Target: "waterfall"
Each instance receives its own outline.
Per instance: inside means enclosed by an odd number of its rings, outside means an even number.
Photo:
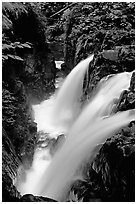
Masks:
[[[98,151],[98,144],[101,144],[117,130],[125,125],[127,125],[130,121],[134,120],[134,112],[130,111],[124,111],[126,112],[116,114],[116,115],[103,119],[99,119],[94,121],[91,125],[81,132],[77,134],[77,133],[74,134],[72,139],[67,139],[62,148],[58,151],[45,173],[45,177],[40,180],[37,194],[53,198],[59,201],[65,201],[68,192],[72,183],[78,175],[75,174],[81,164],[86,161],[90,158],[92,154],[92,160]],[[69,138],[69,134],[68,137]]]
[[[68,129],[71,124],[72,124],[79,114],[81,109],[80,104],[81,106],[80,100],[82,95],[83,83],[84,75],[89,66],[89,64],[93,59],[93,55],[91,55],[85,60],[84,60],[77,65],[71,72],[67,77],[58,93],[57,94],[55,105],[53,108],[52,113],[52,124],[54,124],[54,126],[60,126],[64,128],[62,129]]]
[[[134,110],[130,110],[121,112],[116,112],[117,103],[120,97],[123,90],[129,89],[132,73],[126,72],[114,75],[108,76],[102,79],[97,88],[96,92],[86,104],[82,109],[80,99],[82,95],[84,75],[88,67],[90,62],[93,58],[93,54],[90,57],[83,61],[78,64],[71,72],[67,77],[59,91],[58,91],[56,96],[55,103],[51,112],[50,120],[54,125],[58,127],[63,126],[67,127],[66,138],[64,143],[56,153],[50,162],[46,170],[42,171],[42,174],[38,176],[37,182],[35,182],[35,178],[32,182],[32,193],[36,195],[40,195],[52,198],[59,201],[65,201],[71,186],[75,179],[82,175],[80,168],[83,163],[87,162],[90,157],[91,163],[94,158],[99,150],[101,144],[105,142],[108,137],[110,137],[117,131],[135,119],[135,115]]]
[[[59,201],[65,201],[67,194],[72,183],[78,175],[76,173],[81,164],[86,161],[90,158],[94,158],[98,150],[99,144],[106,142],[104,141],[120,128],[126,125],[131,121],[134,120],[134,110],[125,111],[114,114],[114,107],[116,102],[120,96],[122,91],[128,89],[132,73],[125,72],[110,77],[102,83],[97,93],[91,100],[84,108],[70,129],[66,137],[66,141],[57,153],[53,159],[50,165],[46,171],[44,176],[45,182],[41,178],[38,193],[41,195],[50,197],[58,200]]]

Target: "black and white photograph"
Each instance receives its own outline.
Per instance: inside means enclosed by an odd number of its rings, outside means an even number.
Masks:
[[[135,1],[107,1],[78,1],[63,1],[25,1],[19,2],[1,1],[2,39],[2,160],[2,202],[135,202]]]

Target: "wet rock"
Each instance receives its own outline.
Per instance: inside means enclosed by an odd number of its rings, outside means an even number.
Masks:
[[[65,63],[62,63],[61,66],[61,70],[63,71],[67,71],[67,67]]]
[[[101,79],[106,76],[111,74],[115,74],[127,71],[128,72],[134,71],[135,67],[135,59],[134,48],[131,49],[130,46],[122,46],[118,48],[118,53],[119,53],[116,60],[114,60],[114,55],[112,61],[112,56],[110,56],[108,55],[107,51],[101,52],[103,53],[98,53],[94,58],[93,63],[90,64],[89,75],[89,79],[87,91],[87,92],[90,97],[90,92],[91,94],[93,90]],[[115,50],[111,50],[111,52],[115,55]],[[104,53],[107,53],[107,55],[110,57],[105,56]],[[132,78],[132,81],[134,80],[134,75]],[[124,52],[122,51],[123,49],[127,51]],[[131,63],[131,66],[128,65]],[[134,86],[132,82],[132,86]],[[127,56],[128,54],[128,58]],[[125,61],[126,59],[126,63]],[[122,53],[124,54],[121,54]]]
[[[45,197],[41,196],[35,196],[31,194],[27,194],[25,195],[24,195],[21,197],[20,202],[57,202],[57,201],[50,198]]]
[[[20,193],[19,193],[13,184],[13,182],[9,175],[3,171],[2,176],[2,201],[5,202],[19,202],[21,197]]]
[[[134,129],[133,124],[129,127],[123,128],[120,132],[112,137],[113,138],[108,139],[101,149],[94,162],[93,163],[93,167],[94,169],[101,177],[106,190],[106,196],[104,201],[117,202],[117,201],[128,202],[126,201],[134,202],[135,198],[135,150]]]
[[[49,141],[49,146],[51,155],[54,155],[59,148],[61,147],[65,140],[65,137],[63,133],[62,135],[59,135],[55,140],[54,138]]]
[[[120,111],[128,110],[130,109],[134,109],[135,107],[135,72],[133,72],[131,79],[129,90],[123,92],[123,93],[119,102],[117,109]]]
[[[38,132],[37,131],[37,123],[33,122],[31,122],[29,128],[31,134]]]
[[[50,154],[53,155],[56,153],[56,152],[62,145],[65,140],[65,138],[64,134],[59,135],[58,134],[56,138],[51,138],[49,134],[50,133],[45,133],[40,131],[38,134],[38,138],[39,137],[37,142],[37,146],[41,148],[48,148],[50,150]]]
[[[21,197],[19,193],[16,189],[13,183],[14,178],[15,180],[16,174],[17,169],[21,162],[20,161],[16,153],[13,145],[5,130],[3,129],[2,135],[3,139],[2,157],[2,201],[5,202],[13,202],[20,201],[17,199]]]
[[[75,193],[73,194],[77,195],[77,201],[80,201],[82,198],[82,202],[99,202],[103,201],[103,197],[105,197],[106,193],[104,186],[100,177],[99,176],[94,169],[90,167],[90,179],[82,180],[77,180],[73,185],[70,191]],[[70,194],[69,200],[70,198],[71,200],[71,192]],[[86,166],[86,172],[88,168]]]

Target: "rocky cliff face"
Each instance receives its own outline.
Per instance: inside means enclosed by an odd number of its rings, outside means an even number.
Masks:
[[[14,147],[5,130],[3,130],[2,139],[3,143],[2,144],[2,185],[3,189],[2,193],[3,201],[10,201],[10,197],[12,202],[13,199],[14,201],[14,197],[20,197],[20,195],[17,191],[15,187],[13,186],[13,182],[16,177],[17,173],[17,169],[19,166],[21,162],[17,156],[16,152],[15,151]]]
[[[48,92],[49,89],[54,88],[55,70],[55,65],[54,58],[46,42],[43,22],[39,14],[35,4],[11,3],[4,2],[3,5],[3,56],[2,54],[3,59],[2,100],[3,138],[2,142],[3,148],[3,152],[2,159],[3,163],[2,167],[3,177],[3,201],[17,201],[21,197],[14,186],[13,182],[16,176],[18,168],[21,162],[25,162],[26,165],[31,165],[36,141],[37,128],[36,123],[33,122],[33,117],[31,105],[44,99],[44,92]]]
[[[25,69],[25,71],[23,75],[22,76],[22,80],[24,84],[26,89],[27,95],[32,104],[38,103],[43,100],[47,98],[48,93],[53,91],[54,89],[54,84],[56,73],[56,69],[55,60],[53,55],[50,49],[49,50],[49,46],[47,43],[43,46],[40,46],[38,49],[35,45],[33,48],[32,53],[26,54],[25,55],[24,63]]]

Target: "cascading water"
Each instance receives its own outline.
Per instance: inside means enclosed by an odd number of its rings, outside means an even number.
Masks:
[[[91,56],[79,63],[71,72],[67,77],[57,95],[56,101],[52,111],[52,123],[55,127],[57,124],[58,128],[60,126],[66,129],[72,124],[75,119],[79,114],[81,110],[80,105],[81,105],[80,100],[82,95],[82,91],[84,75],[86,71],[88,68],[89,64],[93,59],[93,55],[91,55]]]
[[[116,113],[116,105],[122,91],[128,89],[132,73],[125,72],[110,77],[104,78],[99,85],[97,92],[83,108],[81,111],[80,97],[82,96],[82,88],[84,76],[90,62],[94,58],[91,55],[90,57],[78,64],[67,77],[61,88],[57,94],[55,101],[55,105],[51,111],[51,115],[50,122],[56,126],[56,128],[62,126],[67,126],[68,130],[65,141],[50,162],[50,163],[46,170],[42,172],[42,174],[38,176],[37,182],[32,181],[33,189],[31,192],[35,195],[41,195],[55,199],[59,201],[65,201],[71,185],[78,175],[78,174],[82,175],[80,171],[78,171],[82,163],[86,162],[92,155],[92,159],[94,158],[100,147],[99,143],[100,144],[104,143],[107,138],[109,137],[120,128],[126,125],[131,121],[134,120],[134,110],[130,110],[122,112]],[[27,179],[26,181],[26,187],[27,185]]]
[[[45,180],[39,188],[39,193],[43,195],[51,197],[60,201],[64,201],[67,192],[71,184],[75,178],[75,173],[80,165],[92,155],[95,156],[98,150],[97,148],[98,144],[103,143],[111,135],[120,128],[127,124],[134,119],[134,111],[132,110],[123,112],[110,116],[114,105],[113,101],[118,98],[123,90],[128,89],[130,83],[131,73],[127,73],[125,72],[112,77],[107,81],[103,84],[99,91],[84,109],[79,116],[71,128],[67,136],[64,144],[57,153],[53,159],[51,164],[47,170],[45,176]]]

